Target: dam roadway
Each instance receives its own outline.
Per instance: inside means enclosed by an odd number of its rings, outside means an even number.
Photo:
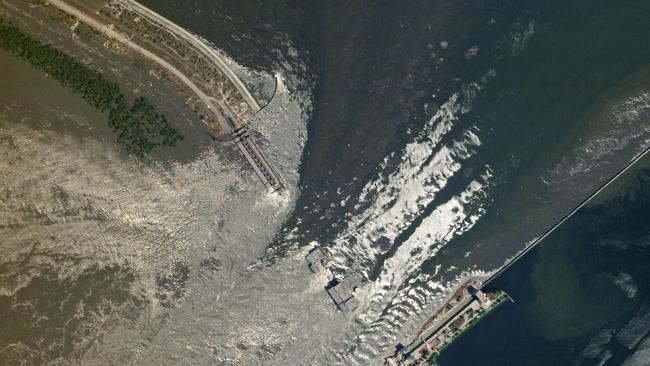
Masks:
[[[49,4],[74,17],[111,39],[115,40],[152,62],[160,66],[188,87],[206,106],[209,111],[213,113],[221,129],[231,136],[234,142],[244,157],[265,187],[274,190],[280,191],[286,188],[281,177],[273,167],[266,156],[240,122],[234,120],[223,114],[215,103],[216,99],[208,95],[193,81],[169,62],[144,47],[133,42],[130,37],[116,30],[113,24],[103,19],[98,15],[64,0],[48,0]],[[242,96],[251,109],[255,114],[261,110],[259,105],[246,86],[220,55],[202,40],[153,11],[134,1],[128,0],[118,0],[118,3],[126,8],[155,23],[160,27],[178,36],[197,50],[210,62],[214,64],[228,79]]]
[[[203,40],[162,16],[154,11],[135,1],[131,0],[117,0],[121,5],[138,13],[144,17],[154,21],[169,31],[179,36],[183,39],[190,43],[205,56],[210,60],[227,76],[237,89],[244,97],[251,108],[256,112],[260,110],[260,106],[245,85],[232,69],[228,65],[221,55],[203,41]]]
[[[595,197],[610,185],[650,152],[650,146],[649,146],[627,164],[619,171],[585,199],[557,222],[545,231],[541,236],[537,238],[530,244],[507,262],[495,272],[483,281],[483,288],[505,271],[518,260],[524,256],[558,228],[578,211],[587,204]]]
[[[448,310],[453,312],[437,320],[432,324],[427,324],[430,318],[423,324],[414,340],[406,346],[398,344],[394,354],[386,358],[384,365],[389,366],[422,364],[423,359],[429,359],[432,353],[437,353],[449,343],[444,343],[440,349],[439,336],[434,337],[461,312],[468,307],[472,299],[467,297]],[[650,153],[650,145],[639,154],[580,203],[526,247],[494,272],[479,285],[479,292],[488,292],[492,288],[489,284],[534,248],[582,208],[590,202],[638,162]],[[434,313],[434,317],[447,309],[453,298],[457,297],[459,291],[466,287],[468,281],[464,281],[447,300],[437,307]],[[436,348],[433,351],[428,343],[431,338]],[[426,354],[417,350],[427,350]]]

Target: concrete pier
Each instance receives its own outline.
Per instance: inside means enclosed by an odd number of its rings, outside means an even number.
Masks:
[[[325,287],[325,291],[335,304],[339,310],[345,313],[354,311],[359,307],[360,303],[355,297],[353,293],[349,290],[344,282],[334,277]],[[318,273],[322,270],[327,270],[327,265],[328,259],[320,248],[316,247],[309,251],[305,258],[309,269],[313,273]]]
[[[285,186],[280,176],[274,169],[258,146],[245,129],[238,129],[237,132],[233,133],[233,139],[238,148],[251,166],[260,180],[261,180],[265,187],[277,191],[284,190]]]

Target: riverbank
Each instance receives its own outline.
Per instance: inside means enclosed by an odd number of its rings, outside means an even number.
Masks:
[[[438,365],[437,359],[443,351],[449,347],[464,334],[474,326],[479,324],[486,316],[490,314],[500,306],[504,304],[509,300],[514,302],[506,292],[501,290],[494,291],[497,297],[493,304],[488,309],[480,311],[478,315],[474,316],[471,320],[466,323],[464,327],[455,332],[452,339],[434,352],[427,361],[429,364]]]
[[[126,98],[116,83],[110,82],[101,74],[87,67],[53,47],[44,44],[24,33],[7,21],[0,18],[0,47],[27,61],[37,68],[45,72],[69,90],[76,94],[80,94],[86,101],[102,112],[108,112],[109,119],[108,124],[117,136],[117,142],[123,144],[129,152],[141,157],[150,153],[159,146],[173,147],[185,138],[167,121],[164,115],[159,114],[153,105],[144,97],[137,97],[130,108],[127,103]]]
[[[82,88],[78,91],[80,96],[95,92],[95,97],[111,89],[120,91],[128,111],[138,98],[145,98],[154,107],[158,116],[166,119],[167,123],[161,126],[171,127],[185,138],[174,146],[156,148],[147,153],[144,159],[137,159],[146,164],[190,161],[214,142],[208,133],[209,129],[200,119],[187,101],[187,97],[179,91],[175,85],[166,81],[148,64],[121,49],[81,22],[51,7],[45,6],[36,6],[20,1],[8,0],[0,3],[0,17],[11,20],[11,25],[15,27],[23,34],[40,43],[45,49],[49,49],[56,54],[58,64],[74,65],[73,79],[78,79],[83,76],[78,70],[86,70],[86,76],[92,76],[93,80],[104,79],[106,84],[114,87],[101,89],[97,82],[90,83],[93,88]],[[146,151],[138,148],[128,150],[126,146],[116,143],[119,138],[125,139],[129,135],[135,139],[136,133],[125,133],[120,137],[126,126],[122,126],[117,134],[110,125],[121,127],[109,121],[118,119],[119,113],[109,114],[109,110],[86,100],[87,105],[98,111],[99,116],[88,120],[92,125],[80,130],[67,127],[63,124],[47,123],[48,117],[30,127],[97,138],[107,144],[119,147],[115,150],[126,159],[135,156],[134,150]],[[59,72],[34,67],[31,63],[25,63],[34,69],[34,74],[40,74],[55,81]],[[79,106],[65,111],[69,114],[76,114]],[[106,97],[105,101],[111,102],[112,98]],[[146,135],[146,129],[139,131]],[[153,142],[163,143],[163,139]]]
[[[647,243],[649,221],[646,212],[650,204],[650,160],[647,156],[620,177],[617,185],[609,187],[589,205],[585,206],[559,229],[494,281],[494,286],[504,289],[517,300],[516,307],[508,303],[445,350],[437,360],[441,366],[472,365],[472,355],[481,354],[481,365],[492,366],[525,364],[534,366],[557,365],[594,365],[613,366],[646,365],[650,333],[650,307],[650,280],[647,269],[650,253]]]
[[[45,9],[46,14],[64,24],[68,23],[74,33],[82,23],[90,29],[83,33],[86,38],[93,40],[120,54],[127,54],[149,66],[157,77],[176,86],[179,93],[187,98],[186,102],[211,131],[209,135],[215,140],[232,141],[266,188],[281,191],[286,187],[284,181],[247,129],[247,124],[260,109],[259,105],[247,88],[222,58],[201,40],[154,12],[134,2],[100,2],[87,3],[74,0],[52,0],[36,6]],[[98,85],[94,83],[83,92],[89,90],[99,95],[88,99],[102,110],[109,110],[109,125],[119,132],[118,141],[126,145],[129,152],[141,157],[151,152],[157,145],[174,146],[177,141],[183,139],[183,135],[171,127],[164,116],[155,112],[154,108],[143,98],[136,98],[131,109],[126,109],[125,97],[119,98],[113,95],[118,88],[116,84]],[[162,136],[160,143],[145,135],[153,130]],[[77,67],[87,71],[76,74],[89,75],[89,70],[79,63]],[[139,121],[146,126],[139,126],[130,120]],[[50,54],[40,58],[52,58]],[[72,78],[58,78],[66,81]],[[73,62],[72,57],[65,62]],[[103,103],[95,103],[99,98]]]
[[[476,278],[471,278],[461,284],[451,297],[441,304],[435,314],[426,321],[412,342],[406,346],[398,344],[394,355],[385,360],[385,366],[414,365],[421,365],[427,363],[435,364],[436,358],[445,348],[451,344],[468,329],[477,323],[486,315],[510,297],[504,291],[496,290],[487,291],[482,289],[483,284]]]

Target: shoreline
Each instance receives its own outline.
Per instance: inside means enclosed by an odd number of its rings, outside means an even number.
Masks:
[[[219,113],[217,108],[206,94],[192,81],[179,70],[168,62],[145,48],[135,43],[128,37],[113,29],[112,24],[103,24],[98,20],[62,0],[48,0],[49,4],[66,13],[74,17],[109,38],[117,41],[148,59],[161,66],[177,78],[184,84],[192,90],[214,114],[222,128],[227,132],[228,124],[224,117]]]
[[[247,87],[216,51],[202,39],[136,2],[120,1],[103,1],[88,3],[77,0],[50,0],[39,5],[54,21],[68,26],[74,36],[80,23],[86,31],[83,35],[115,53],[131,56],[137,61],[143,61],[145,68],[154,73],[157,79],[175,84],[177,93],[186,97],[186,103],[207,127],[214,143],[233,143],[266,189],[273,191],[283,191],[285,187],[284,179],[274,167],[267,155],[258,145],[248,129],[249,122],[260,111],[260,106]],[[25,8],[25,14],[31,18],[31,10]],[[54,13],[47,11],[54,8]]]
[[[446,299],[437,309],[435,313],[424,322],[413,339],[408,345],[398,344],[393,355],[385,359],[385,366],[406,366],[419,365],[429,362],[435,364],[436,357],[466,331],[508,299],[512,300],[503,290],[483,290],[483,283],[476,277],[471,277],[461,283],[451,296]]]
[[[160,25],[169,30],[165,25],[170,27],[180,35],[187,37],[186,40],[194,44],[200,50],[205,51],[206,56],[211,56],[216,65],[223,73],[227,75],[230,80],[233,84],[246,99],[249,104],[256,112],[261,109],[257,101],[243,82],[232,69],[217,51],[201,37],[192,33],[184,28],[179,26],[163,16],[134,0],[117,0],[117,2],[131,9],[144,16],[148,16],[155,21],[160,21]]]

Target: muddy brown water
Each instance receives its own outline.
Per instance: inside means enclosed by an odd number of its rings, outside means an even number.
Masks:
[[[108,80],[117,82],[129,101],[139,96],[146,96],[168,120],[184,135],[185,139],[174,148],[161,147],[152,154],[154,161],[166,162],[171,161],[189,161],[213,142],[207,127],[185,102],[185,97],[178,93],[176,85],[159,79],[148,65],[129,55],[118,55],[97,42],[96,38],[82,37],[75,34],[64,25],[53,20],[45,10],[28,8],[29,4],[19,1],[8,1],[0,4],[0,14],[22,30],[61,50],[90,67],[101,72]],[[57,87],[56,82],[47,78],[43,72],[33,69],[28,65],[17,73],[4,73],[0,78],[6,78],[8,82],[19,83],[22,78],[27,86],[44,84],[32,97],[37,100],[41,97],[45,99],[57,95],[53,101],[60,105],[68,105],[64,102],[71,97],[72,104],[65,110],[71,114],[77,109],[93,114],[92,107],[83,101],[83,99]],[[89,115],[92,126],[87,126],[91,134],[108,143],[115,141],[115,136],[107,126],[107,117],[94,111],[95,115]],[[47,124],[45,117],[42,126],[53,129],[66,129],[62,124]],[[22,95],[26,97],[30,89],[23,89]],[[70,131],[79,135],[82,131]],[[16,59],[9,62],[16,65]]]

